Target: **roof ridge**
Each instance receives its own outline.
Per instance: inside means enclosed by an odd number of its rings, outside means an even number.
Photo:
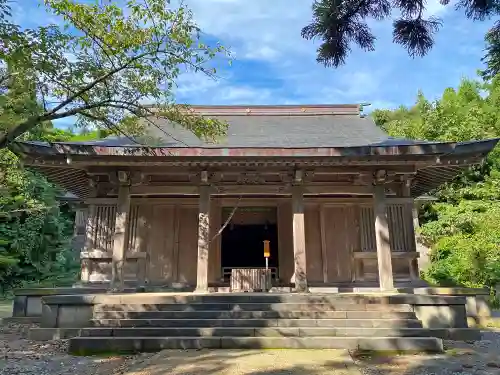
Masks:
[[[260,115],[264,116],[275,115],[283,116],[308,115],[354,115],[361,116],[362,104],[309,104],[307,105],[178,105],[184,106],[190,111],[202,115],[234,115]]]

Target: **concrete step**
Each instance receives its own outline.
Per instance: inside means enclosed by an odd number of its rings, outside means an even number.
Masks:
[[[348,327],[331,327],[327,328],[319,327],[307,327],[301,328],[277,327],[273,328],[237,327],[193,328],[179,328],[137,327],[135,328],[84,328],[79,330],[79,336],[84,337],[312,337],[356,337],[360,336],[367,337],[436,337],[443,338],[447,337],[447,332],[444,328],[441,333],[440,331],[422,328],[370,328]]]
[[[269,311],[264,310],[258,311],[201,311],[100,311],[94,313],[94,319],[267,319],[288,318],[334,319],[416,319],[415,312],[385,311],[290,311],[286,310],[278,311],[273,310]]]
[[[339,349],[410,352],[443,352],[443,344],[441,339],[430,337],[76,337],[69,340],[69,352],[78,355],[86,355],[111,352],[116,353],[154,352],[166,349],[197,349],[206,348],[229,349],[286,349],[290,348],[299,349]]]
[[[413,306],[406,304],[395,304],[391,305],[385,304],[367,304],[345,303],[278,303],[263,303],[245,302],[243,303],[192,303],[188,304],[180,303],[158,304],[99,304],[94,306],[94,312],[109,311],[206,311],[356,311],[413,312]]]
[[[190,328],[231,327],[332,327],[387,328],[422,328],[421,322],[416,319],[93,319],[91,324],[95,327],[164,327]]]

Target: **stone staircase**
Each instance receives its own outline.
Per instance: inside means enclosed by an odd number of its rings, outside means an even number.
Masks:
[[[164,349],[218,348],[229,349],[273,348],[344,349],[396,351],[420,351],[439,352],[444,349],[440,335],[444,334],[438,330],[424,328],[416,316],[411,305],[384,302],[381,298],[364,296],[301,294],[245,294],[190,295],[163,297],[160,304],[151,302],[127,304],[120,303],[95,305],[91,327],[80,329],[78,336],[70,339],[70,352],[81,355],[103,352],[125,352],[158,351]]]

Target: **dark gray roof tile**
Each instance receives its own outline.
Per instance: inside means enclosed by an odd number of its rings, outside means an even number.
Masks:
[[[287,148],[340,147],[361,146],[384,142],[390,137],[377,126],[371,118],[365,118],[358,115],[317,115],[285,116],[281,115],[235,116],[211,116],[228,123],[229,126],[226,137],[213,144],[204,142],[185,129],[179,126],[173,126],[165,121],[156,122],[157,127],[150,126],[150,135],[156,138],[161,138],[161,146],[180,147],[220,147],[235,148],[254,147]]]

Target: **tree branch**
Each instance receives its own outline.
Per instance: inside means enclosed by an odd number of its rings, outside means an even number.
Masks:
[[[107,104],[107,102],[101,102],[93,104],[74,108],[65,112],[57,114],[48,114],[33,116],[29,118],[17,126],[12,130],[1,135],[0,136],[0,149],[7,147],[9,143],[22,134],[32,129],[33,127],[42,122],[47,121],[73,116],[81,112],[82,111],[103,106]]]

